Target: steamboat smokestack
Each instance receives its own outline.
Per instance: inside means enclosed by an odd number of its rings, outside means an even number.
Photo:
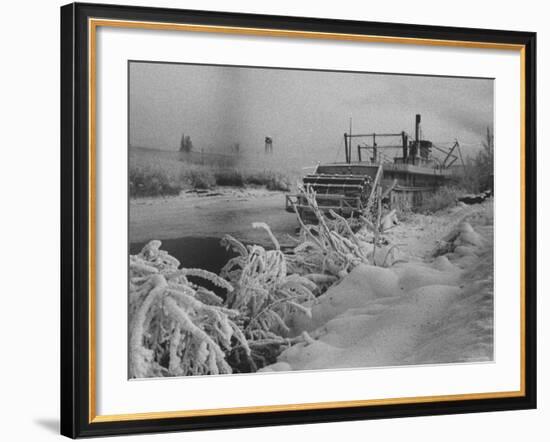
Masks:
[[[402,144],[403,158],[404,162],[407,158],[408,154],[408,138],[404,131],[401,133],[402,139]]]
[[[415,141],[418,148],[420,133],[420,129],[421,115],[416,113],[415,135]]]

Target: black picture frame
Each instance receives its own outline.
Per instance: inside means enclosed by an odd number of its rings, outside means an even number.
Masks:
[[[61,434],[72,438],[137,433],[229,428],[433,415],[536,408],[536,155],[536,33],[524,32],[323,19],[158,8],[74,3],[61,7],[61,270]],[[524,395],[520,396],[348,407],[191,417],[174,417],[95,422],[91,418],[89,359],[90,308],[89,299],[90,275],[90,245],[88,233],[90,224],[89,152],[87,148],[89,137],[89,40],[88,18],[96,18],[167,23],[180,23],[262,29],[274,29],[323,33],[366,35],[406,38],[520,45],[524,51],[524,161],[524,239],[525,244],[523,285],[525,294],[524,309]]]

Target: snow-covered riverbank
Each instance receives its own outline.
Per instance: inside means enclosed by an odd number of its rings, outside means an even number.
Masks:
[[[493,360],[493,217],[492,200],[482,204],[471,206],[460,205],[430,216],[413,215],[405,222],[391,230],[388,236],[393,244],[399,244],[402,260],[389,268],[359,265],[348,276],[317,299],[312,308],[312,316],[296,315],[291,323],[293,335],[303,334],[306,340],[285,349],[275,364],[265,367],[262,371],[278,371],[466,362],[483,362]]]
[[[298,226],[296,215],[285,211],[285,193],[280,191],[270,191],[260,187],[235,188],[231,187],[219,187],[215,190],[202,193],[190,192],[182,192],[179,196],[131,199],[129,210],[130,242],[135,243],[158,239],[162,240],[186,237],[213,237],[222,238],[227,232],[243,242],[261,244],[266,242],[266,236],[260,231],[250,228],[253,222],[267,222],[276,236],[282,238],[287,234],[294,234]]]

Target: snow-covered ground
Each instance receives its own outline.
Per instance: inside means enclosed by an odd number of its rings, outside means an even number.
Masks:
[[[262,371],[279,371],[447,363],[493,360],[493,200],[473,206],[462,205],[431,215],[411,215],[408,220],[390,230],[387,236],[393,244],[398,244],[400,252],[396,263],[388,268],[363,265],[358,266],[336,286],[332,287],[315,301],[311,317],[303,315],[293,317],[291,330],[294,336],[303,335],[305,339],[282,352],[275,364],[265,367]]]

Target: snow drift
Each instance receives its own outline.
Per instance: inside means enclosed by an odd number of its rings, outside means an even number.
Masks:
[[[337,285],[332,287],[311,305],[311,316],[296,314],[290,322],[291,336],[304,335],[304,341],[291,346],[281,353],[276,362],[261,371],[281,371],[407,365],[435,363],[447,363],[489,361],[493,358],[493,230],[492,202],[474,207],[457,207],[436,216],[436,225],[429,231],[436,232],[446,227],[448,233],[439,241],[436,249],[422,259],[415,259],[413,252],[411,262],[394,264],[390,269],[363,264],[358,265]],[[408,225],[407,229],[423,231],[426,225]]]

